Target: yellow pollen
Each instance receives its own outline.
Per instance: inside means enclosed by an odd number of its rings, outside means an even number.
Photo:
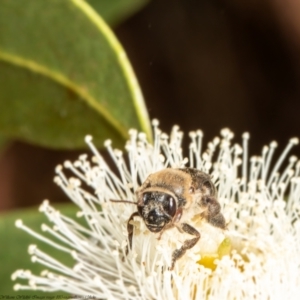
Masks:
[[[212,270],[215,270],[217,266],[215,263],[216,258],[217,259],[221,259],[223,256],[228,255],[230,254],[232,247],[231,242],[229,238],[225,238],[221,243],[218,248],[217,253],[213,254],[202,254],[200,260],[196,262],[203,266]]]

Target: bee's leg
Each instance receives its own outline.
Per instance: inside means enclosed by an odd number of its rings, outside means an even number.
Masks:
[[[128,237],[129,245],[126,246],[126,249],[125,254],[127,255],[129,251],[129,248],[132,249],[132,245],[133,231],[134,225],[130,223],[134,218],[135,216],[139,216],[139,213],[138,212],[134,212],[130,217],[127,223],[127,227]]]
[[[183,256],[185,254],[186,250],[191,249],[199,240],[201,235],[200,234],[195,228],[186,223],[181,223],[183,224],[177,225],[177,227],[179,230],[195,236],[196,237],[185,241],[182,246],[178,249],[174,250],[174,251],[172,254],[172,263],[170,269],[171,270],[173,270],[176,260],[177,260]]]

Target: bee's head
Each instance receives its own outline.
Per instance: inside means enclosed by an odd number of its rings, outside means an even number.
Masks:
[[[143,219],[148,229],[152,232],[160,232],[164,228],[166,224],[170,222],[176,213],[177,207],[176,201],[172,195],[166,192],[157,192],[153,191],[151,192],[146,192],[142,193],[138,202],[137,208],[140,215]]]

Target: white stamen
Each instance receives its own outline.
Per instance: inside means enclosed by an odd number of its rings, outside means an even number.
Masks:
[[[74,176],[67,177],[62,166],[57,166],[55,181],[78,207],[77,217],[82,220],[72,219],[61,214],[49,205],[49,201],[44,201],[40,208],[52,225],[42,224],[43,235],[30,229],[20,220],[16,220],[16,226],[42,241],[70,256],[73,264],[64,265],[32,244],[28,249],[33,261],[49,268],[37,276],[28,271],[19,270],[12,274],[12,279],[26,279],[28,284],[15,284],[14,289],[19,291],[31,289],[46,291],[63,291],[81,297],[89,295],[102,299],[277,299],[296,299],[300,283],[300,164],[294,156],[282,167],[292,146],[298,143],[298,139],[292,138],[272,170],[271,163],[277,143],[273,142],[263,149],[261,157],[248,158],[249,133],[243,135],[242,146],[231,143],[234,135],[229,129],[223,129],[220,137],[214,138],[202,153],[203,132],[199,130],[190,133],[191,141],[188,158],[184,158],[181,146],[183,134],[175,125],[170,136],[160,131],[158,120],[153,120],[154,145],[148,143],[146,135],[133,129],[129,131],[130,138],[125,147],[128,157],[128,165],[126,154],[113,148],[110,139],[104,144],[118,173],[112,171],[92,142],[92,136],[86,136],[85,140],[94,156],[90,161],[86,155],[82,155],[73,163],[67,161],[64,165]],[[193,167],[210,174],[217,188],[218,196],[227,225],[227,231],[209,225],[205,220],[183,211],[182,219],[195,227],[201,234],[200,241],[176,262],[174,270],[169,271],[173,251],[191,237],[180,232],[175,227],[164,231],[160,239],[147,229],[142,219],[138,217],[132,221],[134,231],[131,251],[126,256],[127,238],[127,220],[138,207],[128,203],[114,203],[109,200],[136,201],[136,191],[149,174],[170,167]],[[226,239],[230,240],[232,251],[223,256],[219,256],[219,246]],[[210,268],[205,267],[203,261],[207,255],[215,260]]]

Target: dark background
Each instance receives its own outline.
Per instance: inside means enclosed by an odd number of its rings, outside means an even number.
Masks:
[[[236,141],[240,141],[241,134],[246,131],[251,133],[250,154],[259,154],[263,145],[275,140],[279,142],[278,152],[283,149],[290,137],[300,136],[299,120],[300,102],[300,1],[294,0],[153,0],[149,5],[114,30],[126,50],[135,70],[143,91],[151,119],[159,118],[162,130],[168,133],[174,124],[178,124],[186,132],[200,128],[204,131],[206,143],[220,132],[221,128],[228,127],[235,132]],[[10,144],[3,152],[0,162],[0,209],[4,210],[38,204],[45,198],[49,198],[53,202],[65,200],[62,192],[52,181],[55,166],[67,159],[75,159],[80,152],[56,151],[42,148],[15,141]],[[294,150],[293,154],[300,155],[299,147]]]

